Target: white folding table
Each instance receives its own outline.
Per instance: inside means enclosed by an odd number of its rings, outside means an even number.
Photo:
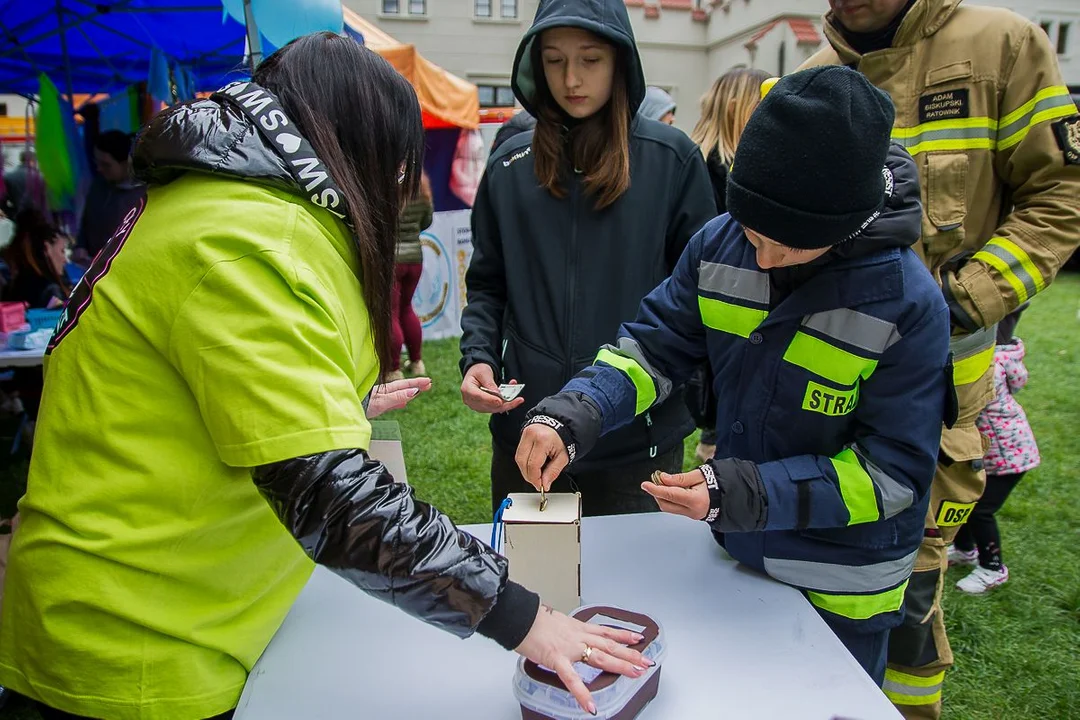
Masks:
[[[715,544],[704,525],[668,514],[585,518],[582,525],[582,590],[584,603],[614,605],[651,615],[663,625],[669,645],[657,698],[638,716],[643,720],[691,720],[720,717],[741,720],[829,720],[838,717],[862,720],[895,720],[901,717],[798,591],[740,566]],[[327,570],[318,568],[249,678],[235,716],[236,720],[329,720],[456,719],[513,720],[521,716],[511,688],[517,656],[478,636],[465,641],[426,625],[367,595]],[[490,534],[490,526],[473,526],[465,528],[482,539]]]

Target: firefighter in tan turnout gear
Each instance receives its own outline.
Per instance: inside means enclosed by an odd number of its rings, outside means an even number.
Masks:
[[[1009,10],[961,5],[958,0],[832,0],[824,25],[829,44],[803,65],[844,64],[857,69],[892,97],[897,110],[893,139],[906,147],[919,166],[924,210],[921,255],[941,285],[951,312],[953,361],[959,411],[957,424],[944,431],[922,548],[906,593],[905,623],[891,632],[885,692],[907,718],[939,718],[942,682],[953,661],[940,605],[948,545],[980,496],[985,483],[982,442],[974,419],[991,398],[995,324],[1009,312],[1046,288],[1080,241],[1080,117],[1059,72],[1054,50],[1042,29]]]

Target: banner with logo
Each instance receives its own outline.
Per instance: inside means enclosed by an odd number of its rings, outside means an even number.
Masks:
[[[421,322],[424,340],[458,337],[462,334],[460,322],[462,310],[466,303],[465,276],[472,254],[470,210],[435,212],[432,225],[420,234],[423,256],[423,272],[413,298],[413,307]]]

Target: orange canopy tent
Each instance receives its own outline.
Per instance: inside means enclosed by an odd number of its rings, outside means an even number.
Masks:
[[[476,129],[479,124],[479,103],[477,86],[450,73],[423,57],[413,45],[401,43],[350,9],[342,6],[345,25],[363,37],[365,45],[391,63],[412,85],[416,91],[423,114],[425,129],[452,128]]]

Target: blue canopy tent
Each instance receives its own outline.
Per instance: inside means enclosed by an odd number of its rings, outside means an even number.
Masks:
[[[36,3],[25,0],[0,0],[0,92],[36,96],[42,86],[41,76],[45,75],[62,95],[108,93],[121,100],[120,94],[145,81],[149,95],[170,102],[169,82],[189,84],[188,92],[177,93],[183,98],[195,90],[208,91],[245,76],[261,57],[300,35],[321,30],[343,33],[365,43],[362,19],[349,12],[350,22],[345,24],[340,0],[46,0]],[[459,132],[457,122],[429,132],[429,171],[435,187],[439,210],[466,207],[448,188],[448,178]],[[440,69],[434,74],[446,84],[448,76]],[[400,46],[399,50],[380,48],[376,51],[391,53],[411,48]],[[103,111],[124,110],[124,102]],[[71,149],[78,144],[74,136],[67,143]],[[439,85],[430,93],[446,89]]]
[[[40,166],[49,191],[51,210],[78,219],[88,179],[91,136],[78,131],[72,119],[72,102],[77,94],[111,94],[117,102],[99,110],[103,119],[107,113],[132,121],[118,124],[132,129],[140,124],[141,91],[135,92],[136,86],[145,82],[148,95],[167,102],[193,97],[196,90],[211,90],[248,73],[245,59],[254,65],[264,53],[306,33],[320,30],[343,31],[341,0],[46,0],[36,3],[19,0],[0,0],[0,91],[38,99],[41,112],[56,122],[40,123],[35,138]]]
[[[257,60],[264,50],[280,46],[299,35],[319,30],[343,31],[340,0],[119,0],[48,0],[38,3],[21,0],[0,0],[0,92],[28,95],[37,94],[41,72],[52,78],[62,93],[109,93],[147,79],[151,56],[155,51],[193,75],[197,90],[213,89],[248,71],[244,64],[247,34],[263,38],[252,55]]]

